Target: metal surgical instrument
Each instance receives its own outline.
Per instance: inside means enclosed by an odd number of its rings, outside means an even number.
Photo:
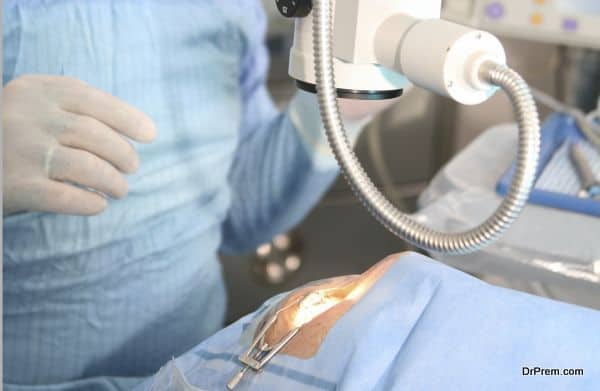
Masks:
[[[238,357],[239,361],[245,365],[227,384],[227,390],[234,390],[249,369],[251,369],[256,372],[260,372],[269,362],[277,354],[292,340],[299,331],[301,327],[295,327],[282,338],[279,342],[272,346],[266,343],[265,338],[266,334],[270,328],[274,325],[278,318],[280,313],[298,301],[295,302],[283,308],[278,310],[274,314],[269,314],[261,321],[260,330],[253,340],[252,344],[247,351]]]
[[[581,147],[574,142],[570,147],[569,155],[572,163],[576,170],[581,184],[581,189],[578,197],[584,198],[600,199],[600,182],[596,177]]]

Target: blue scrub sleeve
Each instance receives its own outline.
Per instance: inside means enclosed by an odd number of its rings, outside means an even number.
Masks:
[[[256,27],[256,31],[250,33],[241,70],[242,118],[239,144],[229,177],[232,193],[232,202],[228,217],[223,228],[223,242],[221,250],[226,253],[238,253],[248,250],[280,233],[288,230],[298,223],[318,201],[334,180],[338,172],[337,164],[328,147],[315,95],[300,91],[294,96],[284,112],[279,112],[273,103],[266,86],[269,62],[267,50],[264,41],[266,25],[264,12],[258,9],[251,15],[256,18],[256,23],[248,23]],[[354,143],[368,119],[360,121],[347,121],[346,126],[349,138]]]

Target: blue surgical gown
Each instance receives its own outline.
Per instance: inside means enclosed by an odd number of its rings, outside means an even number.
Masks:
[[[561,390],[596,391],[600,389],[600,338],[597,333],[600,326],[600,312],[489,285],[419,254],[404,253],[354,306],[338,320],[323,339],[316,354],[307,360],[279,353],[259,373],[248,371],[235,390],[286,391],[474,391]],[[134,391],[169,391],[224,390],[227,383],[243,367],[237,357],[247,350],[259,323],[269,308],[279,302],[274,298],[258,310],[211,337],[181,357],[170,362],[153,378],[138,387]]]
[[[27,73],[64,75],[79,78],[136,106],[156,121],[158,139],[150,145],[135,145],[143,161],[139,171],[128,178],[130,193],[124,200],[111,201],[107,210],[96,217],[83,217],[41,213],[23,213],[4,218],[4,380],[6,389],[49,390],[111,390],[123,388],[156,371],[161,364],[193,347],[222,326],[226,297],[217,253],[243,251],[296,224],[320,197],[336,175],[335,163],[325,150],[315,97],[298,93],[282,114],[275,108],[264,85],[269,62],[264,44],[265,18],[259,0],[104,0],[5,0],[4,5],[4,57],[3,84]],[[361,125],[351,124],[354,137]]]

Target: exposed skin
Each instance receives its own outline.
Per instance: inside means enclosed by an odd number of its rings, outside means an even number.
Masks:
[[[361,275],[339,277],[317,282],[300,288],[289,295],[273,311],[281,310],[276,321],[266,334],[265,340],[271,347],[283,339],[290,331],[301,325],[299,332],[286,346],[280,353],[303,359],[309,359],[315,355],[329,331],[344,314],[349,311],[354,304],[360,300],[364,295],[386,272],[401,256],[397,254],[388,257],[378,263]],[[326,296],[339,301],[328,309],[312,318],[302,325],[303,316],[299,313],[301,300],[309,294],[316,291],[326,292]]]

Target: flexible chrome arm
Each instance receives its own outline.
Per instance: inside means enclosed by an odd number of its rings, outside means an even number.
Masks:
[[[322,118],[330,145],[344,175],[355,193],[372,215],[391,232],[414,245],[429,251],[460,254],[476,251],[491,243],[504,233],[517,218],[525,205],[534,184],[538,163],[540,143],[540,126],[536,106],[527,85],[517,73],[501,65],[486,62],[480,71],[483,79],[502,88],[509,97],[514,107],[519,130],[519,145],[516,171],[507,195],[493,215],[480,225],[465,232],[457,233],[445,233],[436,231],[417,222],[409,216],[395,208],[374,185],[359,162],[346,136],[344,126],[341,120],[337,100],[333,62],[332,39],[332,0],[313,0],[313,11],[314,19],[313,30],[315,66],[319,104]]]

